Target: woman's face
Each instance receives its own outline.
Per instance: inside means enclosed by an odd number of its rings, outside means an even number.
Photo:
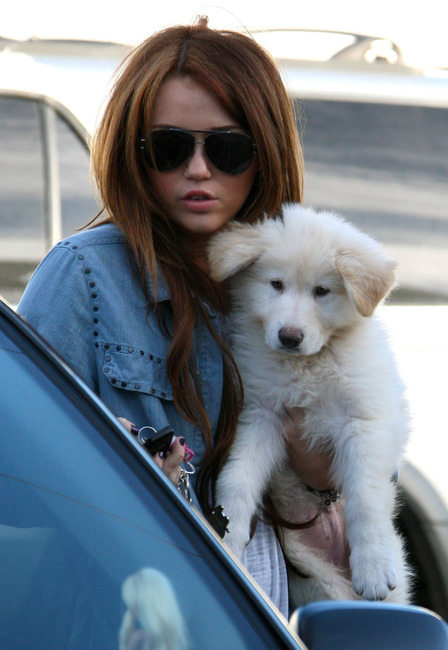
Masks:
[[[183,229],[192,241],[201,245],[212,235],[234,218],[245,202],[253,184],[257,167],[255,158],[247,170],[237,176],[220,171],[208,160],[202,144],[196,144],[192,155],[179,167],[169,172],[158,172],[153,169],[149,170],[149,179],[154,192],[169,218]],[[153,110],[152,130],[164,127],[174,127],[194,132],[195,140],[200,142],[204,140],[204,135],[201,131],[224,129],[244,133],[243,129],[206,89],[189,77],[179,77],[165,81],[158,92]]]

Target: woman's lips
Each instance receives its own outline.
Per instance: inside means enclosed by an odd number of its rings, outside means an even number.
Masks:
[[[205,212],[209,210],[215,206],[217,199],[212,195],[202,190],[195,191],[193,190],[186,193],[181,199],[184,206],[190,210],[196,212]]]

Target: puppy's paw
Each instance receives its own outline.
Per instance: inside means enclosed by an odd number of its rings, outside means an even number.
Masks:
[[[350,559],[352,574],[352,583],[354,591],[364,599],[369,600],[385,600],[397,586],[397,578],[394,561],[392,553],[370,553],[366,552],[352,553]]]

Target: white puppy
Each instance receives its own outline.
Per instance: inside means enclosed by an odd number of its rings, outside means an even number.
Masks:
[[[232,276],[233,320],[232,348],[244,383],[245,399],[234,444],[217,483],[217,499],[230,519],[227,544],[240,558],[249,539],[250,524],[270,483],[269,494],[281,516],[288,519],[320,502],[286,467],[284,428],[287,408],[304,407],[304,436],[310,449],[326,451],[332,455],[332,479],[344,498],[352,587],[344,574],[302,541],[300,532],[284,530],[284,550],[294,567],[311,578],[296,596],[299,603],[318,598],[347,598],[386,599],[404,602],[408,596],[408,574],[400,540],[392,526],[396,487],[392,477],[396,473],[408,435],[408,418],[403,386],[395,366],[387,337],[373,311],[393,287],[395,262],[387,257],[378,243],[336,215],[292,205],[284,206],[283,219],[269,219],[254,225],[235,223],[212,239],[209,252],[212,277],[220,281]]]

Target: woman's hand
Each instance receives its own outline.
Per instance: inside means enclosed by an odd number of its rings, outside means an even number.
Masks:
[[[165,455],[160,456],[158,453],[152,456],[155,462],[162,470],[172,483],[177,486],[179,481],[181,469],[180,465],[185,456],[185,438],[175,436],[169,451]],[[119,417],[118,419],[131,434],[131,427],[134,426],[129,420]]]
[[[332,482],[330,469],[332,460],[330,456],[324,453],[310,452],[306,449],[306,444],[303,440],[301,434],[304,422],[304,414],[302,408],[296,407],[287,410],[288,418],[284,424],[287,441],[287,448],[289,464],[291,468],[295,471],[306,484],[316,490],[326,490],[332,488]]]

